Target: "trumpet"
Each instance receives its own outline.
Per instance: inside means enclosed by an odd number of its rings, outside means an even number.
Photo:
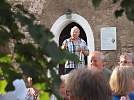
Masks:
[[[82,62],[82,51],[80,51],[79,61]]]
[[[79,61],[82,62],[82,51],[80,51]],[[82,47],[82,43],[81,42],[80,47]]]
[[[82,43],[79,45],[75,46],[75,51],[76,49],[75,54],[76,55],[77,55],[80,62],[82,62],[82,50],[79,48],[82,48]]]

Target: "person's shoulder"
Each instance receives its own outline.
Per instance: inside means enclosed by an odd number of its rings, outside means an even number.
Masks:
[[[119,99],[116,95],[112,94],[113,100],[119,100]]]
[[[63,42],[71,41],[70,40],[70,38],[66,38],[66,40],[65,38]]]
[[[81,38],[78,38],[82,41],[85,42],[85,40]]]
[[[134,91],[130,93],[129,95],[130,99],[131,97],[134,98]]]
[[[80,38],[79,39],[81,42],[86,44],[86,41],[84,39]]]
[[[104,71],[106,71],[110,73],[112,73],[111,70],[107,69],[109,68],[104,67]]]
[[[71,38],[68,38],[64,40],[71,41]]]
[[[50,100],[57,100],[57,99],[53,93],[50,98]]]

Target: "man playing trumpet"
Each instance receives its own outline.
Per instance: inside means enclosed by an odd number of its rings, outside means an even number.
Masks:
[[[71,37],[63,41],[62,45],[62,49],[67,49],[69,52],[74,54],[77,55],[80,61],[79,63],[76,63],[73,61],[68,60],[65,64],[65,68],[64,72],[65,74],[69,72],[73,69],[77,68],[81,66],[84,66],[85,64],[84,56],[88,56],[89,55],[89,51],[87,47],[86,42],[81,38],[79,38],[80,32],[79,28],[75,26],[72,28],[71,27],[71,31],[70,33]]]

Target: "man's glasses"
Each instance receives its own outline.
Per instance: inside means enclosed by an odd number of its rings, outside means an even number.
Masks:
[[[132,63],[133,62],[121,61],[117,63],[121,64],[125,63],[124,64]]]
[[[69,96],[71,95],[71,92],[67,90],[66,91],[66,95]]]

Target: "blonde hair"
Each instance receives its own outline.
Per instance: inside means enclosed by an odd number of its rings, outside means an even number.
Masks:
[[[134,68],[133,67],[125,66],[117,66],[113,71],[111,75],[110,82],[109,81],[111,89],[113,94],[117,95],[118,96],[127,95],[128,93],[128,91],[129,93],[131,89],[131,85],[130,87],[132,81],[134,78]]]

